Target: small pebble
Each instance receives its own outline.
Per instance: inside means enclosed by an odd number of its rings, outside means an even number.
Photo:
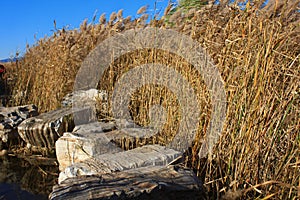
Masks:
[[[32,145],[29,143],[27,143],[26,146],[28,149],[31,149]]]
[[[8,155],[8,151],[5,149],[4,149],[0,151],[0,157]]]

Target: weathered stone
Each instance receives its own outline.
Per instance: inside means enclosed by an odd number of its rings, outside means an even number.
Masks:
[[[8,154],[8,151],[5,149],[4,149],[0,151],[0,157],[5,156],[9,155]]]
[[[23,121],[28,118],[39,115],[38,114],[38,110],[36,106],[34,105],[23,105],[25,106],[9,107],[0,107],[0,140],[5,143],[11,140],[18,138],[17,126]]]
[[[49,199],[54,200],[62,199],[66,200],[97,199],[141,199],[145,200],[160,199],[177,199],[194,200],[205,199],[204,193],[202,189],[202,185],[198,180],[192,170],[186,169],[170,165],[172,166],[158,166],[146,167],[108,174],[88,176],[84,176],[69,178],[59,185],[54,186],[52,192],[49,197]]]
[[[90,89],[88,90],[79,90],[66,95],[63,99],[62,103],[62,107],[70,107],[74,106],[74,103],[76,103],[76,105],[95,105],[97,100],[105,102],[107,102],[107,93],[104,91],[100,91],[96,89]]]
[[[95,157],[90,158],[78,163],[76,163],[66,168],[63,173],[62,171],[59,176],[59,183],[67,178],[85,175],[104,174],[118,171],[122,171],[130,169],[143,167],[150,166],[162,166],[167,164],[181,156],[181,152],[176,151],[159,145],[147,145],[145,146],[126,151],[115,153],[109,153],[98,155],[93,156]]]
[[[61,137],[57,140],[56,145],[56,154],[59,164],[61,172],[68,166],[75,163],[80,162],[86,159],[95,157],[102,154],[119,152],[125,149],[131,149],[145,145],[147,143],[142,139],[151,137],[154,134],[151,129],[137,128],[124,128],[120,130],[117,130],[116,127],[117,126],[115,122],[97,122],[76,126],[72,133],[67,132]]]
[[[61,103],[62,107],[66,107],[79,108],[84,108],[89,107],[95,118],[96,118],[96,114],[98,116],[107,116],[109,115],[108,104],[108,95],[106,91],[104,90],[90,89],[86,89],[88,90],[78,90],[68,94],[64,97]],[[80,115],[75,118],[76,125],[77,124],[82,124],[84,123]]]
[[[101,154],[108,153],[113,153],[123,151],[118,147],[106,136],[104,131],[109,131],[115,129],[115,123],[111,122],[107,123],[99,122],[95,122],[78,126],[75,127],[72,133],[67,132],[61,137],[57,140],[55,145],[56,147],[56,154],[59,165],[60,170],[62,171],[68,166],[75,163],[80,162],[89,158],[91,158]]]
[[[74,128],[73,132],[77,134],[78,135],[85,135],[85,132],[95,133],[104,132],[109,132],[116,129],[116,123],[114,121],[104,122],[97,122],[99,121],[95,122],[79,125]]]
[[[55,186],[49,197],[51,199],[139,199],[166,199],[170,198],[201,199],[201,185],[192,170],[183,169],[173,166],[173,164],[182,161],[182,152],[159,145],[149,145],[149,140],[156,134],[156,130],[151,128],[143,128],[136,125],[131,121],[119,119],[109,123],[98,122],[81,125],[75,127],[72,133],[66,132],[56,143],[56,149],[57,157],[61,170],[58,181],[59,185]]]
[[[132,120],[120,119],[115,119],[115,121],[117,129],[130,128],[134,128],[138,127],[138,128],[141,126],[136,125]]]
[[[33,146],[40,147],[45,147],[43,148],[51,149],[55,147],[55,143],[58,138],[63,135],[64,132],[71,132],[75,126],[76,117],[80,117],[80,120],[77,120],[77,122],[87,123],[91,121],[95,121],[94,116],[95,116],[93,112],[90,107],[84,108],[75,108],[77,109],[66,107],[68,108],[64,108],[41,114],[41,115],[24,120],[18,127],[18,131],[22,139],[29,144]]]
[[[102,90],[92,89],[88,89],[90,90],[78,90],[66,95],[63,99],[62,104],[61,102],[62,107],[71,107],[75,108],[90,107],[96,115],[97,111],[99,115],[107,115],[108,113],[108,95],[106,91]]]

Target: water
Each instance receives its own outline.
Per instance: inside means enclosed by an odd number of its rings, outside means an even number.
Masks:
[[[0,200],[44,200],[48,199],[48,196],[52,190],[53,185],[57,184],[58,172],[58,166],[52,165],[45,165],[45,163],[39,163],[31,164],[26,160],[13,157],[0,157]]]

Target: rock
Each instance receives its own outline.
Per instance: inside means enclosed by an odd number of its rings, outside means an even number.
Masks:
[[[66,200],[83,199],[99,199],[97,200],[106,199],[141,199],[145,200],[160,199],[178,199],[193,200],[206,199],[204,195],[203,186],[199,181],[191,169],[187,169],[172,165],[170,166],[152,166],[129,170],[108,174],[76,177],[67,179],[62,183],[53,187],[53,191],[49,196],[49,200],[55,200],[62,199]]]
[[[56,147],[56,154],[59,165],[60,170],[62,171],[68,166],[75,163],[80,162],[89,158],[95,157],[97,155],[108,153],[113,153],[122,151],[122,149],[118,147],[113,143],[112,143],[110,138],[105,135],[105,132],[115,129],[115,123],[111,122],[107,123],[99,122],[92,123],[81,125],[75,127],[72,133],[68,132],[64,133],[64,135],[57,140],[55,145]]]
[[[70,177],[75,177],[85,175],[89,175],[98,174],[98,175],[131,169],[149,166],[164,166],[181,156],[182,153],[159,145],[148,145],[141,147],[130,150],[114,153],[108,153],[99,155],[83,160],[82,162],[76,163],[66,168],[63,173],[62,171],[59,176],[59,183]]]
[[[0,151],[0,157],[2,157],[8,155],[8,151],[5,149],[4,149]]]
[[[95,102],[98,95],[98,90],[94,89],[89,89],[91,90],[84,90],[76,91],[66,95],[61,103],[62,107],[72,107],[74,102],[91,102],[89,101]]]
[[[105,91],[99,91],[95,89],[88,90],[84,90],[76,91],[72,93],[65,96],[62,102],[63,108],[57,110],[42,114],[36,117],[26,120],[19,125],[18,130],[21,137],[26,142],[28,146],[40,147],[50,149],[54,148],[56,140],[66,132],[71,132],[76,125],[88,123],[96,121],[96,109],[97,99],[104,103],[103,104],[107,103],[107,95]]]
[[[23,105],[25,106],[9,107],[0,107],[0,138],[2,142],[7,143],[7,142],[18,138],[19,137],[17,129],[18,125],[26,119],[38,115],[38,110],[36,106],[34,105]]]
[[[90,107],[82,108],[73,108],[68,107],[48,112],[49,113],[42,113],[41,115],[24,120],[18,127],[19,134],[24,141],[30,146],[40,147],[48,149],[52,149],[55,147],[55,143],[58,138],[63,135],[64,132],[71,132],[75,126],[76,117],[80,118],[79,120],[77,119],[76,123],[86,123],[97,120],[94,117],[95,115]]]
[[[182,152],[155,144],[155,141],[151,141],[156,133],[156,129],[139,127],[130,121],[118,119],[112,122],[97,122],[80,125],[75,127],[72,132],[67,132],[56,141],[56,152],[60,170],[58,185],[54,187],[48,199],[138,199],[176,199],[177,197],[188,199],[199,199],[201,196],[201,186],[197,178],[191,170],[173,166],[175,162],[182,161]]]
[[[105,90],[89,89],[87,90],[78,90],[68,94],[64,97],[61,103],[62,108],[66,107],[79,108],[89,107],[94,114],[96,116],[106,117],[109,116],[108,103],[108,95],[106,91]],[[80,121],[79,123],[75,123],[78,124],[82,124]]]
[[[94,158],[101,154],[110,153],[114,153],[129,149],[131,149],[145,145],[147,142],[147,138],[151,137],[153,133],[151,129],[137,128],[123,128],[119,130],[115,128],[117,128],[119,120],[115,120],[117,121],[104,123],[105,122],[98,122],[81,125],[75,127],[72,133],[68,132],[64,133],[64,135],[58,139],[55,145],[56,147],[56,154],[59,164],[61,172],[68,166],[75,163],[83,161],[89,158]],[[131,123],[124,122],[128,125],[124,127],[134,127],[129,124]]]
[[[88,89],[90,90],[78,90],[66,95],[61,103],[62,107],[73,107],[80,108],[89,106],[90,107],[96,112],[96,111],[97,106],[102,113],[103,114],[107,114],[108,110],[108,102],[107,104],[108,99],[108,95],[106,91],[102,90],[92,89]]]
[[[115,119],[115,121],[117,129],[128,128],[130,128],[141,127],[137,125],[131,120],[121,119]]]

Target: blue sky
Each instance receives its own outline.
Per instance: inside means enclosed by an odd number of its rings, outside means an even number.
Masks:
[[[149,14],[152,15],[155,13],[155,1],[156,3],[156,13],[160,10],[163,12],[168,3],[168,0],[110,0],[106,1],[102,0],[0,0],[0,27],[0,60],[14,56],[17,51],[23,54],[26,49],[26,44],[33,45],[36,40],[34,38],[42,38],[47,35],[50,36],[54,28],[54,20],[56,20],[57,28],[68,27],[71,29],[78,28],[82,21],[88,18],[90,23],[94,15],[96,12],[97,21],[102,13],[105,13],[108,18],[111,12],[123,9],[123,16],[129,16],[136,17],[136,12],[142,5],[149,5]]]

